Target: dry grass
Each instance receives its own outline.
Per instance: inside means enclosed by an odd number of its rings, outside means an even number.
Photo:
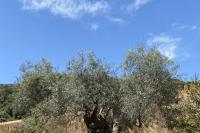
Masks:
[[[14,120],[16,121],[12,121],[0,123],[0,133],[5,133],[6,130],[9,130],[9,128],[12,128],[17,126],[23,121],[19,120]]]
[[[150,128],[143,129],[139,131],[138,131],[135,129],[130,129],[129,128],[128,133],[172,133],[171,131],[166,128],[162,128],[161,126],[157,126],[159,125],[152,123],[154,124],[150,124],[152,125],[148,127]],[[87,133],[87,131],[83,121],[80,123],[76,123],[75,125],[75,123],[70,126],[62,125],[60,128],[63,126],[67,127],[68,129],[67,128],[67,133]],[[0,133],[6,133],[4,132],[10,128],[16,127],[18,125],[23,121],[19,120],[15,120],[17,121],[12,121],[8,122],[0,123]]]

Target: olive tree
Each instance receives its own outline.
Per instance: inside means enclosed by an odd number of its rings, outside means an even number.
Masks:
[[[18,117],[26,116],[30,115],[30,110],[36,106],[36,105],[42,101],[51,94],[51,92],[50,88],[53,84],[55,82],[54,80],[55,72],[53,67],[47,60],[43,59],[37,64],[35,64],[35,65],[30,62],[27,62],[21,66],[20,71],[21,69],[21,77],[18,79],[17,84],[18,90],[19,90],[17,94],[16,94],[14,106],[15,110],[15,114],[17,118]]]
[[[56,81],[48,88],[51,92],[51,94],[47,97],[46,97],[32,109],[30,115],[26,118],[23,121],[22,125],[16,130],[15,130],[11,132],[24,133],[28,133],[26,132],[34,133],[49,132],[53,133],[62,132],[68,132],[67,126],[71,124],[72,123],[80,122],[81,112],[81,100],[82,102],[80,95],[82,88],[82,86],[78,80],[72,75],[60,74],[56,74],[54,81]]]
[[[173,64],[173,62],[166,57],[160,54],[158,50],[154,49],[145,49],[144,47],[140,47],[135,50],[130,50],[128,53],[122,66],[123,74],[121,86],[121,92],[123,95],[122,100],[123,104],[122,113],[123,118],[130,124],[129,127],[134,125],[139,127],[148,126],[152,119],[156,119],[155,114],[159,109],[159,105],[163,104],[163,101],[167,101],[171,99],[168,97],[174,88],[172,81],[176,74],[176,70],[177,66]]]
[[[103,63],[102,60],[96,58],[94,54],[92,53],[85,55],[82,53],[81,55],[80,53],[78,59],[75,59],[70,62],[68,68],[68,74],[76,76],[77,79],[81,84],[83,88],[82,89],[79,97],[82,103],[78,105],[80,106],[81,104],[81,109],[84,113],[84,121],[88,129],[88,132],[97,133],[95,132],[106,133],[110,133],[113,131],[113,127],[115,123],[118,114],[119,108],[119,96],[118,98],[119,90],[119,83],[117,79],[113,76],[113,72],[111,71],[110,66]]]
[[[94,133],[98,132],[103,133],[110,133],[114,131],[114,127],[116,123],[119,111],[120,104],[119,93],[119,84],[118,80],[115,76],[110,66],[105,64],[92,53],[86,54],[81,53],[77,58],[72,59],[69,63],[67,67],[67,71],[63,73],[55,74],[53,82],[48,82],[50,78],[44,78],[47,79],[43,81],[41,87],[40,82],[35,83],[36,89],[39,85],[41,90],[45,90],[46,89],[50,90],[51,94],[43,99],[36,105],[32,108],[30,116],[26,119],[22,127],[18,132],[24,133],[29,132],[39,133],[44,131],[49,132],[70,132],[66,127],[58,128],[63,125],[68,125],[71,123],[75,123],[83,119],[89,133]],[[33,81],[33,77],[28,83],[29,87],[34,80]],[[38,100],[30,97],[35,103]],[[63,129],[63,131],[58,131],[58,129]]]

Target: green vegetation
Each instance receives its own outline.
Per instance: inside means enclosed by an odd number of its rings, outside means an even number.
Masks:
[[[16,133],[39,133],[44,132],[57,133],[68,132],[68,125],[80,122],[83,120],[89,133],[101,133],[124,132],[130,128],[137,127],[139,130],[148,127],[150,123],[155,122],[166,126],[175,132],[185,132],[187,133],[200,132],[199,126],[200,124],[200,89],[197,78],[194,83],[188,83],[188,87],[184,87],[186,84],[178,78],[177,71],[178,66],[170,60],[162,55],[155,49],[148,49],[140,47],[135,50],[129,51],[121,67],[122,76],[117,76],[111,65],[105,63],[92,53],[85,54],[81,53],[75,58],[71,60],[68,64],[65,72],[58,72],[47,60],[43,59],[37,64],[27,62],[21,66],[21,75],[15,85],[0,85],[0,121],[8,121],[14,119],[23,119],[23,123],[17,128],[10,131]],[[161,118],[156,115],[160,111],[166,122],[160,121]],[[183,91],[187,98],[182,97]]]
[[[154,49],[147,51],[146,52],[144,48],[140,48],[135,51],[129,51],[124,63],[123,68],[125,75],[126,76],[122,77],[121,90],[123,95],[122,99],[123,105],[122,109],[124,113],[128,120],[132,122],[131,125],[135,125],[139,127],[148,127],[149,123],[156,118],[156,113],[160,107],[166,104],[174,99],[177,89],[177,87],[173,80],[176,76],[175,74],[177,67],[173,62],[162,56],[159,52]]]
[[[174,118],[171,124],[175,132],[190,133],[199,133],[200,131],[200,86],[196,84],[192,83],[188,84],[190,85],[186,85],[184,90],[179,91],[179,95],[181,99],[176,103],[174,103],[170,105],[167,107],[169,110],[174,112]]]
[[[13,94],[16,93],[16,90],[14,85],[8,84],[10,85],[0,85],[0,122],[11,120],[16,118],[15,117],[13,114],[13,103],[14,99]]]

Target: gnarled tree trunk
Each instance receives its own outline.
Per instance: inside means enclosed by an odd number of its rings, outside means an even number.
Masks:
[[[110,124],[102,114],[99,114],[98,110],[98,106],[97,104],[93,110],[91,110],[87,107],[85,105],[85,110],[84,121],[87,127],[88,131],[88,133],[112,133],[113,128],[113,124]]]

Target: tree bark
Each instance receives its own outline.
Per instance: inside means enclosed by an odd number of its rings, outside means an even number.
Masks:
[[[90,111],[90,109],[86,107],[85,106],[85,110],[84,121],[87,127],[88,131],[88,133],[112,133],[112,127],[113,129],[112,125],[107,122],[106,118],[105,118],[100,114],[98,114],[98,105],[96,105],[94,109],[95,110]]]
[[[141,112],[141,108],[142,104],[140,103],[139,107],[139,111],[138,120],[139,124],[138,127],[141,128],[142,128],[142,123]]]

